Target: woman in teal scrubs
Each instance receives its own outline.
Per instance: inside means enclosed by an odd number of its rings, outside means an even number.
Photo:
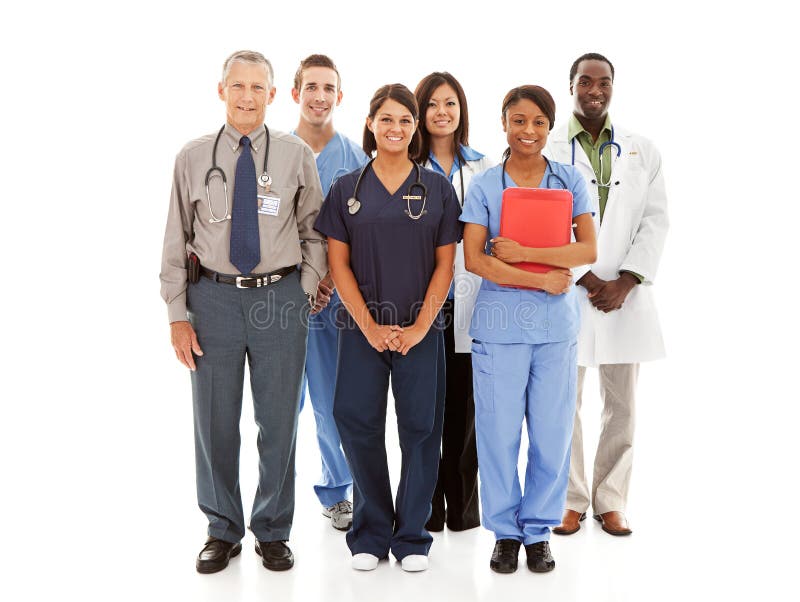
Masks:
[[[465,222],[464,249],[467,269],[483,278],[471,322],[473,377],[483,525],[495,534],[496,543],[489,566],[499,573],[515,572],[520,544],[525,544],[528,568],[535,572],[547,572],[555,567],[548,545],[550,525],[559,525],[565,502],[576,391],[576,343],[579,325],[579,313],[569,268],[595,261],[596,244],[588,194],[582,176],[573,167],[546,160],[542,153],[555,118],[555,105],[549,93],[541,87],[527,85],[512,89],[502,102],[502,124],[509,145],[503,163],[474,177],[460,219]],[[555,248],[527,248],[499,234],[503,189],[512,186],[569,189],[573,196],[574,243]],[[517,466],[522,421],[527,425],[528,453],[524,492],[520,487]],[[530,273],[513,266],[522,261],[552,265],[555,269],[543,274]]]

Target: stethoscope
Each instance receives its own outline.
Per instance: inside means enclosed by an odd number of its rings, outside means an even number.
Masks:
[[[222,169],[216,164],[216,156],[218,144],[225,127],[223,124],[216,137],[212,153],[212,166],[207,172],[205,178],[205,184],[210,215],[209,223],[218,223],[231,219],[231,215],[229,211],[229,204],[226,175]],[[215,176],[221,178],[223,183],[225,198],[225,217],[217,218],[214,214],[209,191],[209,181]],[[262,187],[269,191],[272,181],[271,177],[267,174],[267,166],[269,154],[270,135],[267,127],[265,123],[264,127],[266,134],[264,163],[263,164],[263,172],[258,178],[258,184]]]
[[[614,127],[611,125],[611,136],[610,140],[601,144],[599,148],[600,173],[598,179],[592,179],[591,183],[604,188],[610,188],[611,184],[611,174],[610,172],[608,182],[602,182],[603,166],[603,157],[605,149],[610,146],[616,149],[616,156],[618,159],[621,155],[622,150],[620,144],[615,141]],[[575,157],[576,153],[575,146],[575,137],[573,137],[571,141],[571,165],[575,167]],[[619,181],[615,181],[613,185],[619,185]]]
[[[463,175],[463,171],[462,167],[466,162],[461,155],[461,154],[458,150],[454,160],[458,163],[458,165],[460,184],[461,196],[459,200],[461,206],[463,207],[465,199],[464,179]],[[435,156],[432,153],[431,156]],[[431,161],[429,158],[429,162]]]
[[[543,156],[546,162],[546,171],[549,170],[546,182],[546,188],[550,189],[554,188],[550,184],[551,178],[555,178],[565,190],[569,190],[568,186],[562,178],[552,170],[549,160]],[[510,156],[504,158],[502,165],[501,178],[503,191],[507,188],[506,177],[505,175],[507,162]]]
[[[407,210],[405,212],[411,220],[418,220],[426,213],[425,208],[427,197],[427,189],[421,180],[421,167],[415,161],[413,164],[416,170],[416,181],[410,184],[406,194],[402,198],[407,201]],[[361,210],[361,203],[357,197],[358,192],[362,179],[376,158],[371,158],[361,171],[357,179],[352,197],[347,200],[348,211],[350,215],[355,215]],[[411,200],[422,200],[422,205],[420,211],[416,215],[411,211]],[[422,192],[418,195],[413,194],[415,188]]]

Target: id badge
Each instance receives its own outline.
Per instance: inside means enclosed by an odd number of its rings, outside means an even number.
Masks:
[[[258,201],[258,211],[260,214],[272,216],[278,216],[279,212],[280,202],[281,200],[279,195],[275,192],[271,191],[267,191],[262,195],[257,195]]]

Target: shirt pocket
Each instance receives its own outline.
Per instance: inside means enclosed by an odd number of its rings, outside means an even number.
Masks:
[[[294,209],[295,197],[297,190],[297,186],[272,186],[268,194],[260,186],[258,192],[259,198],[259,223],[271,229],[280,229],[294,214]],[[279,200],[277,208],[277,216],[273,210],[264,213],[261,209],[264,202],[266,202],[263,197],[268,197],[272,195],[278,195]]]
[[[494,390],[493,357],[486,352],[483,342],[478,341],[474,341],[471,348],[471,352],[473,372],[473,383],[476,414],[494,413]]]

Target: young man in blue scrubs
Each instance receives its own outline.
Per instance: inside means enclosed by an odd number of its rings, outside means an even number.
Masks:
[[[322,461],[322,477],[314,489],[323,507],[323,515],[330,518],[334,528],[346,531],[352,523],[352,506],[351,502],[352,478],[340,442],[333,416],[333,400],[336,375],[338,336],[336,317],[340,302],[329,273],[322,281],[320,289],[330,293],[330,302],[328,306],[310,318],[306,366],[308,387],[317,427],[317,435]],[[333,61],[325,55],[315,54],[302,60],[295,75],[292,97],[300,106],[300,120],[294,134],[308,144],[314,153],[323,191],[326,196],[332,184],[340,176],[364,165],[368,159],[359,145],[334,130],[333,112],[342,100],[340,76]]]

